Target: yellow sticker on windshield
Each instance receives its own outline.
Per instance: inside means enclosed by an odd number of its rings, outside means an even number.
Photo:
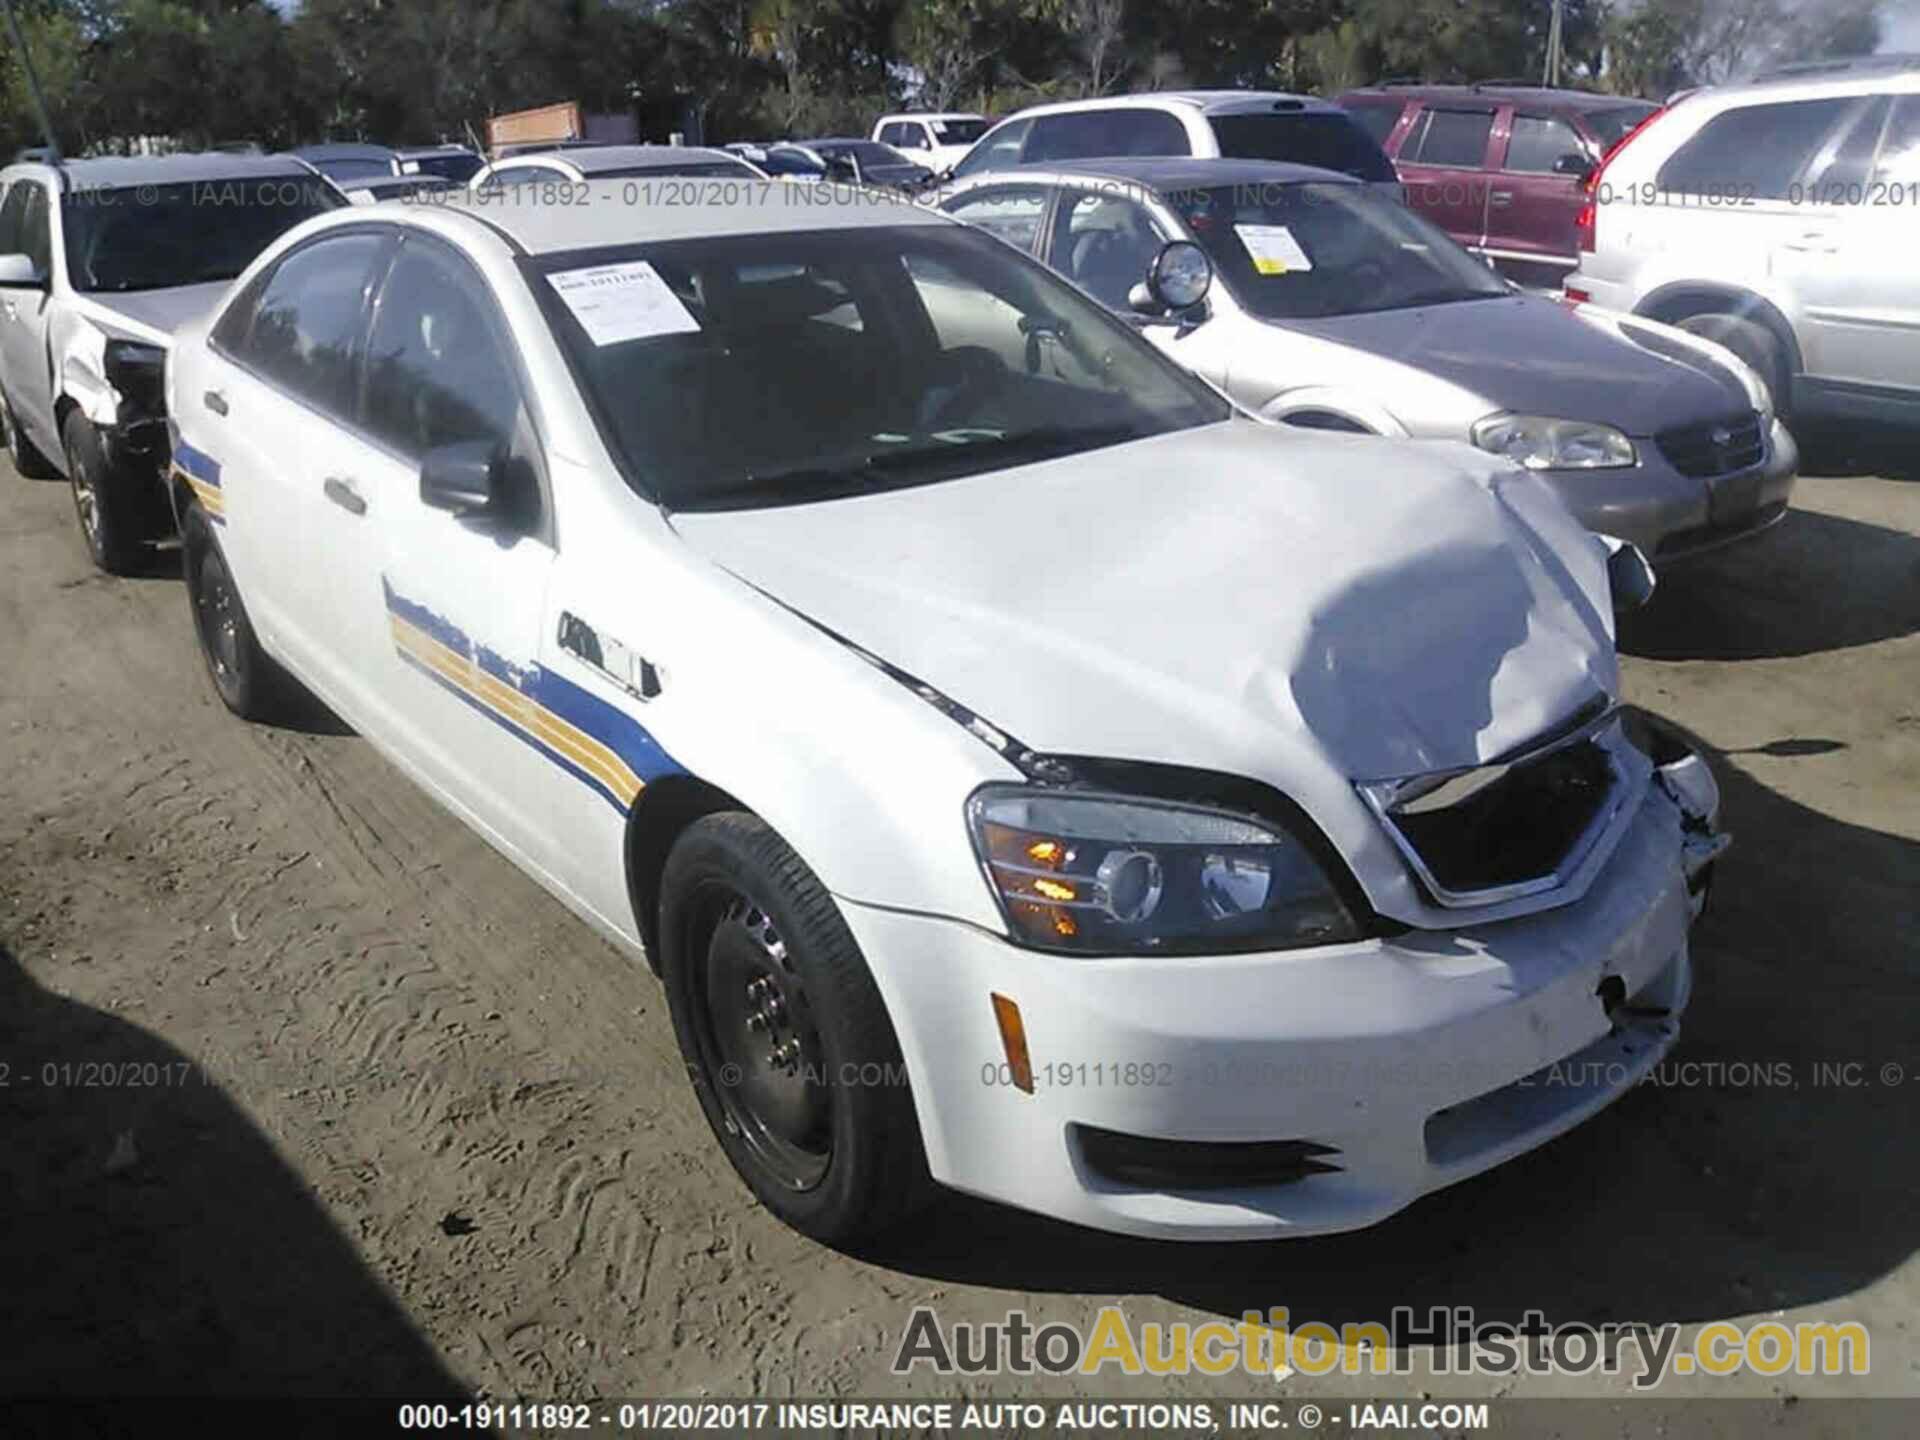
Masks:
[[[1311,260],[1287,227],[1247,224],[1238,224],[1233,228],[1247,250],[1257,272],[1262,275],[1283,275],[1294,272],[1305,272],[1314,269]]]

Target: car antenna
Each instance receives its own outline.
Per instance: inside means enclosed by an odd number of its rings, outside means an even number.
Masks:
[[[46,144],[48,163],[57,166],[62,162],[61,151],[45,103],[34,66],[17,21],[13,0],[0,0],[5,7],[7,24],[12,42],[18,52],[27,82],[30,97]]]

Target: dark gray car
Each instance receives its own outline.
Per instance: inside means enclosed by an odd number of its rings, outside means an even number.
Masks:
[[[1034,253],[1144,329],[1165,351],[1265,418],[1307,427],[1471,443],[1541,474],[1591,529],[1635,543],[1656,561],[1677,558],[1763,529],[1783,516],[1798,466],[1798,447],[1774,416],[1765,383],[1728,350],[1675,328],[1519,292],[1428,221],[1346,176],[1302,166],[1225,160],[1117,159],[988,174],[945,191],[940,206]],[[1163,249],[1172,241],[1199,245],[1215,278],[1202,303],[1170,313],[1145,283]]]

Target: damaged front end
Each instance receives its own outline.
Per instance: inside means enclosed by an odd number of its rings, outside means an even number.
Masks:
[[[1696,922],[1704,911],[1716,863],[1731,845],[1731,836],[1720,829],[1721,795],[1708,763],[1675,728],[1640,711],[1629,712],[1629,735],[1653,761],[1655,781],[1679,809],[1682,821],[1682,861],[1692,916]]]
[[[157,478],[165,475],[170,453],[164,389],[165,351],[160,347],[132,340],[109,340],[103,349],[102,370],[111,394],[112,411],[110,420],[99,427],[108,441],[109,456],[116,465],[148,470]]]

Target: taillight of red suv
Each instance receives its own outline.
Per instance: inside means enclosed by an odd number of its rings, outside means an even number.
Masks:
[[[1594,254],[1596,242],[1597,215],[1596,210],[1602,182],[1608,168],[1627,146],[1670,108],[1664,106],[1650,113],[1628,131],[1605,152],[1600,163],[1584,184],[1582,205],[1575,220],[1578,248],[1581,253]]]

